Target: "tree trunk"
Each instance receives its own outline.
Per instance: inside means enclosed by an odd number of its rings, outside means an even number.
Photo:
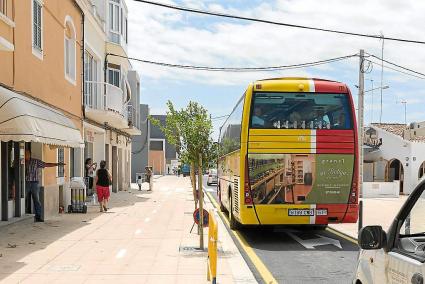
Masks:
[[[196,179],[195,170],[195,166],[194,162],[191,162],[190,169],[190,174],[192,186],[193,192],[194,201],[195,205],[195,211],[198,207],[198,198],[196,192],[197,192],[196,188]]]
[[[202,175],[202,155],[199,155],[198,174],[198,180],[199,200],[199,206],[200,218],[199,223],[200,241],[200,249],[203,250],[204,250],[203,221],[203,194]]]

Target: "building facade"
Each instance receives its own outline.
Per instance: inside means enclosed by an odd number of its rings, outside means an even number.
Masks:
[[[75,0],[39,0],[23,1],[1,0],[0,5],[0,99],[1,181],[1,220],[6,221],[14,217],[19,217],[31,211],[31,207],[25,197],[25,166],[24,155],[26,148],[32,152],[32,157],[48,162],[65,162],[64,166],[43,169],[39,184],[43,187],[41,199],[44,200],[44,218],[58,214],[59,207],[64,205],[64,196],[67,191],[71,177],[82,175],[83,122],[82,101],[83,80],[82,75],[83,66],[82,62],[84,41],[84,34],[83,30],[84,14]]]
[[[176,165],[177,158],[177,154],[175,146],[169,144],[164,134],[160,128],[156,126],[150,122],[150,129],[149,150],[148,154],[149,164],[153,169],[154,174],[162,175],[169,174],[173,174],[173,165]],[[161,124],[165,125],[166,121],[166,115],[152,115],[153,118],[158,120]]]
[[[364,182],[392,182],[397,181],[398,191],[401,194],[410,194],[419,182],[424,177],[425,167],[425,122],[420,123],[412,123],[409,128],[404,124],[391,123],[373,124],[365,130],[364,139],[365,143],[364,168]]]
[[[84,160],[90,159],[98,164],[102,160],[107,161],[107,167],[113,176],[112,191],[127,190],[130,185],[131,159],[131,136],[140,134],[139,126],[135,122],[139,114],[138,108],[135,107],[134,102],[139,103],[140,87],[140,78],[135,75],[129,76],[131,72],[131,65],[127,58],[128,32],[128,23],[127,18],[128,10],[124,0],[78,0],[86,15],[85,28],[86,38],[84,52],[84,107],[85,115],[84,124],[85,128],[84,137],[85,145]],[[131,88],[131,84],[138,87]]]
[[[132,142],[132,173],[131,178],[133,183],[137,182],[137,173],[145,173],[145,167],[149,166],[149,157],[150,135],[150,124],[148,120],[149,113],[149,109],[148,105],[144,104],[140,104],[140,123],[141,135],[134,136]]]

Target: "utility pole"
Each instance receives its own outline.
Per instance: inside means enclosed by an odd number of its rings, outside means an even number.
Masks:
[[[363,195],[362,194],[363,186],[363,129],[364,107],[364,51],[362,48],[360,51],[359,78],[359,82],[358,87],[359,85],[358,104],[358,157],[359,163],[358,161],[359,169],[359,196]]]
[[[370,79],[372,87],[371,90],[372,101],[371,104],[371,120],[370,124],[374,123],[373,122],[373,118],[374,106],[374,80],[372,79]]]
[[[198,176],[198,185],[199,213],[199,218],[200,216],[199,222],[200,242],[200,249],[204,251],[204,247],[203,222],[203,192],[202,173],[202,167],[203,169],[202,160],[202,154],[199,154]]]
[[[383,76],[384,70],[383,72],[384,66],[384,45],[384,36],[382,32],[381,33],[382,46],[381,51],[381,75],[380,92],[380,119],[379,123],[381,124],[382,123],[383,105]]]

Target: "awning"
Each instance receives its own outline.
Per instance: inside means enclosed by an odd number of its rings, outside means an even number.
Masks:
[[[27,97],[16,93],[0,86],[0,141],[14,141],[37,142],[52,145],[77,148],[84,148],[84,143],[80,131],[71,120],[59,111],[52,108]]]

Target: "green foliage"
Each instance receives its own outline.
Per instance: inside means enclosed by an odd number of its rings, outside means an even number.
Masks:
[[[199,155],[202,154],[203,164],[204,168],[215,166],[217,151],[217,145],[213,141],[211,136],[212,132],[212,123],[209,115],[206,109],[196,102],[189,102],[186,108],[177,111],[171,101],[167,101],[167,105],[168,109],[166,115],[166,121],[165,125],[161,124],[158,120],[151,117],[149,119],[155,126],[159,127],[166,137],[168,142],[176,147],[182,164],[194,164],[197,168],[199,161]]]

